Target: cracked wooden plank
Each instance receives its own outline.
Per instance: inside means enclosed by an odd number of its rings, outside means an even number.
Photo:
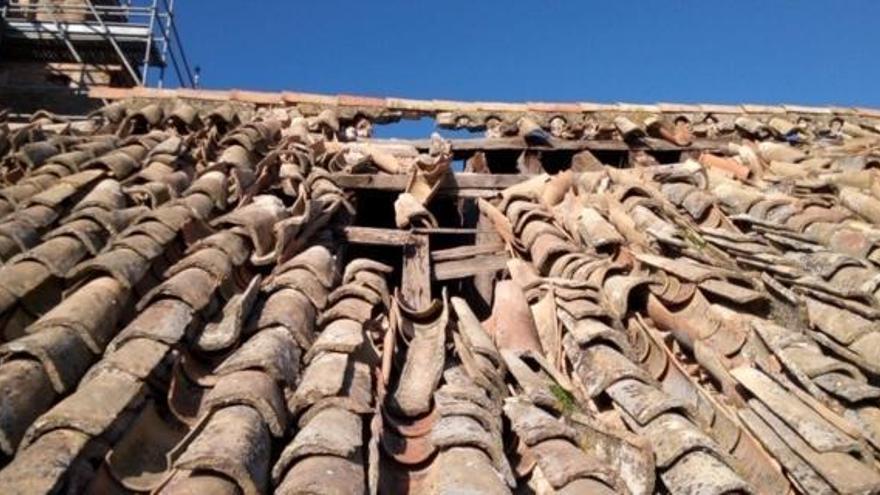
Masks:
[[[516,174],[490,174],[468,173],[461,173],[447,174],[439,186],[438,194],[466,195],[480,191],[488,191],[491,196],[495,191],[504,189],[528,179],[531,176]],[[403,174],[357,174],[335,173],[330,178],[342,189],[365,189],[391,191],[403,191],[406,187],[410,176]]]
[[[505,269],[509,258],[505,255],[492,254],[492,255],[477,256],[466,259],[460,259],[447,261],[436,263],[434,268],[436,280],[445,280],[469,277],[480,273],[491,272]]]
[[[459,260],[481,255],[497,253],[504,251],[504,244],[497,242],[485,244],[461,246],[447,249],[433,251],[431,254],[432,260],[436,262],[444,261]]]
[[[412,234],[414,242],[405,246],[403,256],[403,268],[401,290],[407,305],[415,309],[427,308],[431,301],[431,270],[429,244],[429,236],[422,234]]]
[[[354,226],[348,226],[343,229],[343,234],[347,242],[358,244],[401,246],[410,245],[416,243],[416,236],[408,231],[394,229]]]

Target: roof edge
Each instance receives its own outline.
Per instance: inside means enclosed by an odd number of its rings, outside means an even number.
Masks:
[[[271,92],[234,89],[229,90],[148,88],[144,87],[122,88],[103,86],[92,86],[89,91],[89,97],[110,100],[117,100],[133,98],[160,99],[178,98],[207,101],[230,102],[258,105],[311,105],[335,107],[348,107],[403,112],[411,114],[434,115],[444,112],[559,114],[603,112],[662,113],[671,114],[694,113],[729,114],[781,114],[852,115],[874,118],[880,117],[880,109],[861,107],[821,106],[809,106],[790,104],[771,105],[757,104],[724,105],[714,104],[687,104],[665,103],[649,104],[574,102],[489,102],[364,96],[347,94],[334,95],[291,91]]]

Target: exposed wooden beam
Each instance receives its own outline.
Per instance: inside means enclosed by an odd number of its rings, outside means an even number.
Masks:
[[[490,249],[496,246],[503,246],[494,253],[503,252],[504,242],[490,219],[480,211],[478,205],[474,204],[478,217],[476,225],[477,232],[474,238],[477,247],[491,246]],[[477,302],[487,309],[491,307],[494,296],[495,280],[495,274],[492,272],[482,272],[475,275],[473,279],[473,285],[478,295]]]
[[[697,139],[687,146],[682,147],[661,139],[646,137],[641,138],[637,141],[625,142],[621,140],[569,140],[551,139],[552,146],[528,146],[521,137],[505,137],[503,138],[475,138],[453,139],[449,140],[452,145],[453,152],[460,151],[468,154],[478,151],[512,151],[528,149],[547,151],[579,151],[584,150],[607,151],[626,151],[632,149],[641,149],[661,151],[690,150],[716,150],[726,147],[730,140]],[[401,145],[412,146],[421,151],[429,150],[431,139],[370,139],[365,142],[382,145]]]
[[[371,227],[347,226],[343,231],[345,238],[348,243],[378,245],[401,246],[411,245],[417,242],[416,236],[409,231],[394,229],[375,228]]]
[[[532,176],[517,174],[488,174],[468,173],[460,172],[446,175],[439,187],[439,193],[453,193],[458,194],[469,190],[476,191],[488,191],[488,194],[494,194],[494,191],[504,189],[533,177]],[[367,189],[391,191],[404,191],[409,179],[408,175],[400,174],[357,174],[335,173],[330,175],[338,186],[344,189]]]
[[[412,229],[414,233],[433,235],[474,235],[479,231],[475,228],[457,227],[437,227],[427,228],[417,227]]]
[[[403,254],[403,264],[401,286],[402,295],[409,306],[416,309],[425,309],[431,304],[431,269],[429,239],[427,235],[413,234],[415,242],[404,247]]]
[[[420,236],[441,235],[472,235],[482,233],[478,229],[470,228],[414,228],[410,230],[356,226],[347,226],[342,230],[345,240],[350,243],[360,244],[402,246],[416,244]]]
[[[505,269],[509,258],[506,254],[500,255],[494,254],[486,255],[454,260],[439,262],[434,264],[434,275],[437,280],[445,280],[470,277],[480,273],[490,272]]]
[[[431,256],[432,260],[436,262],[465,259],[481,255],[503,253],[505,248],[504,244],[499,242],[487,243],[488,244],[461,246],[442,250],[432,251]]]
[[[460,198],[489,198],[497,196],[499,193],[499,189],[478,189],[474,188],[462,189],[453,189],[441,189],[438,194],[441,196],[452,196]]]

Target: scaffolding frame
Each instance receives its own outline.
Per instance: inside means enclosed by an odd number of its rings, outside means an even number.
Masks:
[[[26,3],[0,0],[0,12],[3,21],[2,44],[17,43],[20,50],[32,49],[36,59],[46,58],[50,61],[77,62],[82,68],[76,85],[83,92],[93,81],[87,67],[91,63],[119,63],[133,86],[161,86],[165,85],[166,69],[170,64],[180,87],[197,87],[198,81],[192,70],[180,39],[174,15],[174,0],[147,0],[140,2],[128,0],[112,5],[97,5],[91,0],[82,0],[80,4]],[[66,47],[66,54],[59,53],[58,46]]]

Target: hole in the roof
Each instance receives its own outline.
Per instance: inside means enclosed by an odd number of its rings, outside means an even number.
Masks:
[[[360,226],[396,229],[395,220],[394,202],[397,198],[399,193],[396,191],[386,191],[361,189],[356,192],[356,205],[359,205],[353,225]],[[365,205],[369,205],[369,207],[362,207]]]
[[[481,137],[481,134],[477,134],[477,131],[472,131],[466,128],[454,129],[441,128],[437,128],[435,132],[437,132],[443,137],[447,139],[472,139],[476,138]]]
[[[627,151],[623,150],[590,150],[593,154],[602,164],[618,168],[628,168],[628,160]]]
[[[498,150],[485,153],[488,167],[491,173],[496,174],[515,174],[519,173],[517,164],[517,160],[521,152],[517,150]]]
[[[653,156],[660,164],[672,164],[679,163],[683,160],[681,158],[682,154],[680,150],[669,150],[667,151],[650,151],[649,154]]]
[[[556,151],[546,151],[542,153],[541,160],[544,169],[547,173],[554,174],[567,169],[570,168],[572,157],[575,151],[567,150],[560,150]]]
[[[458,228],[463,227],[462,212],[456,199],[450,196],[445,196],[437,195],[428,203],[427,207],[438,221],[439,227]]]
[[[396,122],[374,124],[373,137],[385,139],[425,139],[430,137],[434,132],[446,139],[470,139],[481,136],[465,128],[457,129],[440,128],[436,125],[436,121],[431,117],[421,117],[417,119],[402,119]]]
[[[402,119],[396,122],[374,125],[373,138],[389,139],[393,138],[402,139],[415,139],[428,138],[436,129],[434,118],[427,117],[423,117],[418,119]]]

